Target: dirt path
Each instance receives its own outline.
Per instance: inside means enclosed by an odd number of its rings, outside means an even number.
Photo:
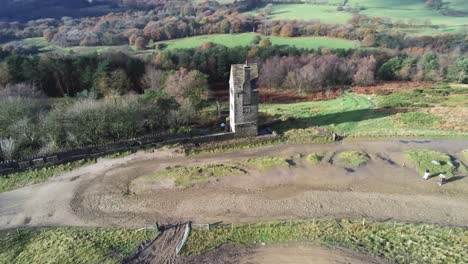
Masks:
[[[160,231],[159,235],[152,241],[128,259],[123,262],[125,264],[171,264],[176,263],[176,248],[183,237],[186,229],[186,224],[178,224],[166,227]]]
[[[448,225],[468,226],[468,179],[462,178],[441,188],[436,185],[436,178],[423,182],[413,169],[403,165],[401,151],[414,148],[427,148],[454,154],[468,147],[468,140],[430,140],[409,141],[387,140],[388,141],[348,142],[322,145],[304,144],[281,145],[214,155],[186,157],[166,151],[151,153],[142,152],[117,160],[105,160],[52,179],[44,183],[0,194],[0,228],[12,228],[20,226],[65,225],[91,226],[95,225],[106,226],[112,225],[135,226],[157,222],[178,222],[190,220],[203,223],[220,221],[229,222],[243,222],[298,218],[302,219],[319,218],[358,218],[365,217],[369,219],[433,223]],[[233,162],[257,156],[306,154],[313,152],[325,153],[328,160],[336,152],[351,149],[361,149],[373,158],[367,166],[351,172],[324,161],[315,168],[300,163],[293,167],[264,172],[254,172],[238,177],[227,176],[201,187],[182,189],[161,189],[142,194],[133,194],[129,188],[130,182],[137,177],[163,169],[169,166]]]
[[[261,247],[254,250],[253,254],[248,255],[240,260],[239,264],[292,264],[296,263],[309,264],[342,264],[346,263],[365,264],[370,264],[383,263],[366,256],[356,254],[341,250],[333,249],[327,249],[315,246],[297,245],[299,246],[281,246]]]
[[[184,264],[196,264],[200,263],[221,264],[287,264],[299,263],[308,264],[382,264],[386,263],[385,261],[375,258],[358,254],[342,249],[329,249],[305,243],[294,243],[294,244],[253,247],[249,246],[232,246],[226,245],[202,255],[178,259],[177,263]]]

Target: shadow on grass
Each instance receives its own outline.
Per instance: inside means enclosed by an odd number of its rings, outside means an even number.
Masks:
[[[460,180],[464,179],[466,176],[457,176],[449,178],[446,180],[446,183],[454,182]]]
[[[292,129],[302,129],[314,126],[319,126],[336,125],[344,123],[356,123],[362,121],[379,118],[381,118],[392,115],[396,113],[395,111],[390,111],[387,109],[361,109],[350,111],[326,114],[303,118],[289,118],[288,120],[281,122],[277,121],[264,125],[266,126],[270,125],[273,129],[281,133],[287,130]]]

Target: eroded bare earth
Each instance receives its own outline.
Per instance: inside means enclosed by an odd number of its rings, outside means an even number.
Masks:
[[[97,226],[138,226],[160,222],[180,222],[188,220],[200,223],[216,222],[221,221],[231,223],[271,220],[325,218],[360,218],[432,223],[451,225],[468,226],[468,180],[461,175],[457,180],[439,188],[436,177],[424,182],[413,168],[403,160],[402,151],[414,148],[427,148],[453,154],[459,153],[468,146],[468,140],[443,140],[421,141],[394,141],[348,142],[324,145],[302,144],[282,145],[206,156],[186,157],[169,150],[163,150],[152,153],[141,152],[118,160],[105,160],[52,179],[47,182],[0,194],[0,228],[11,228],[21,226],[62,225]],[[139,177],[172,167],[211,163],[221,164],[241,162],[248,158],[260,156],[283,156],[292,157],[292,165],[265,171],[249,169],[246,174],[216,178],[201,186],[189,188],[182,188],[169,185],[157,186],[152,190],[135,194],[130,187],[131,182]],[[332,163],[335,153],[350,149],[364,151],[372,158],[366,166],[354,169],[340,167]],[[317,166],[293,158],[297,153],[307,154],[312,152],[325,154],[325,159]]]
[[[254,247],[232,246],[224,246],[200,256],[191,257],[178,259],[177,263],[190,264],[206,263],[215,264],[295,264],[299,263],[304,264],[376,264],[387,263],[382,260],[358,254],[341,249],[330,249],[308,244],[290,244],[286,245],[270,245]]]

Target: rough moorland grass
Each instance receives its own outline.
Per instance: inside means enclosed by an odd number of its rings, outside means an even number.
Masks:
[[[351,250],[370,255],[381,257],[393,263],[464,263],[468,257],[467,243],[468,237],[468,232],[466,228],[442,227],[433,225],[387,223],[366,223],[362,221],[340,221],[328,220],[326,221],[301,222],[262,224],[237,226],[207,230],[194,230],[191,234],[184,249],[184,255],[198,255],[218,247],[224,244],[239,245],[253,245],[258,242],[271,243],[280,243],[292,241],[312,241],[321,243],[325,245],[346,247]]]
[[[445,173],[449,177],[454,176],[456,169],[452,163],[451,158],[446,154],[439,152],[431,150],[421,149],[415,149],[404,152],[406,159],[415,165],[417,170],[420,175],[424,174],[425,170],[429,169],[432,176],[435,176],[441,173]],[[440,165],[434,164],[433,161],[436,161],[440,163]]]
[[[290,129],[284,133],[283,137],[286,142],[307,143],[326,143],[333,142],[334,140],[332,132],[326,129],[322,129],[314,127],[309,128],[301,129]]]
[[[433,127],[438,121],[438,117],[428,113],[414,112],[407,112],[409,113],[405,113],[397,114],[395,119],[397,123],[403,125],[403,126],[418,127]]]
[[[29,185],[43,182],[47,180],[48,178],[70,171],[79,167],[93,163],[95,163],[91,161],[78,161],[69,163],[36,170],[32,170],[16,173],[6,175],[0,177],[0,192],[4,192],[23,187]]]
[[[333,137],[332,132],[326,129],[313,127],[305,129],[291,129],[282,135],[276,136],[251,137],[247,138],[236,138],[236,139],[219,142],[214,142],[202,144],[199,146],[195,146],[187,147],[186,154],[191,155],[195,155],[210,154],[226,152],[245,149],[288,143],[326,143],[333,142]]]
[[[404,112],[406,109],[394,109],[392,108],[412,107],[411,96],[405,96],[400,99],[399,94],[389,95],[393,97],[391,106],[387,105],[389,109],[383,109],[383,105],[376,106],[374,102],[374,97],[354,94],[345,94],[341,97],[333,100],[313,102],[307,102],[288,104],[264,104],[260,105],[260,110],[261,114],[269,117],[269,120],[278,120],[282,122],[272,124],[271,128],[281,134],[292,129],[300,129],[312,127],[317,127],[326,129],[348,137],[357,138],[402,137],[419,137],[423,136],[436,138],[441,137],[467,137],[468,133],[444,128],[434,127],[434,124],[421,123],[417,123],[401,126],[400,123],[395,121],[395,117],[400,110]],[[465,93],[464,99],[450,102],[458,104],[453,106],[463,107],[468,101]],[[447,102],[440,98],[444,96],[432,95],[434,102]],[[455,92],[447,97],[453,96],[457,97],[462,95]],[[387,96],[377,97],[377,103],[379,103],[381,98],[387,98]],[[400,100],[408,101],[408,103],[397,104]],[[461,127],[464,121],[460,118],[459,123]]]
[[[310,163],[314,165],[315,165],[319,164],[322,160],[323,159],[323,155],[316,153],[312,153],[308,155],[307,154],[306,160]]]
[[[341,152],[337,154],[333,161],[333,163],[339,165],[339,166],[355,168],[358,167],[365,165],[369,161],[369,157],[364,153],[360,151],[344,151],[346,152]]]
[[[251,46],[256,35],[255,33],[242,33],[238,34],[218,34],[198,36],[184,38],[158,42],[155,44],[162,44],[166,45],[165,49],[185,49],[196,48],[205,42],[211,42],[229,47],[244,46]],[[280,45],[295,46],[299,48],[316,49],[320,47],[338,49],[350,49],[358,46],[355,42],[348,40],[335,38],[321,37],[297,37],[291,38],[270,36],[269,38],[273,45]]]
[[[263,157],[248,159],[246,163],[252,165],[258,169],[263,171],[278,167],[287,167],[288,163],[285,158],[270,156],[266,156],[268,157]]]
[[[242,169],[234,166],[221,164],[208,164],[204,165],[189,167],[183,167],[170,169],[156,173],[151,175],[145,176],[138,178],[138,181],[151,181],[163,179],[173,179],[176,186],[189,187],[206,184],[210,178],[220,177],[232,175],[237,175],[245,173]]]
[[[145,240],[155,237],[156,231],[148,231],[136,232],[132,229],[106,228],[43,228],[21,229],[0,231],[0,263],[14,263],[19,264],[42,263],[72,264],[81,263],[121,263],[124,258],[132,254],[140,243]]]
[[[468,100],[466,96],[468,89],[464,87],[458,88],[443,87],[437,88],[429,88],[410,91],[405,91],[383,96],[378,96],[376,100],[377,106],[383,108],[417,107],[424,107],[443,106],[454,107],[452,106],[468,107]]]

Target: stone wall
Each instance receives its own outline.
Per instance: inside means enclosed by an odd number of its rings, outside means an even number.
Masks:
[[[62,152],[52,153],[47,155],[32,157],[24,160],[4,162],[0,163],[0,176],[32,169],[36,169],[63,164],[74,161],[89,159],[96,159],[103,156],[124,152],[135,152],[141,149],[150,148],[159,148],[165,145],[175,144],[179,143],[184,144],[190,143],[197,144],[214,141],[228,140],[234,138],[234,133],[220,133],[201,136],[194,136],[187,134],[170,135],[166,134],[152,135],[105,145],[76,149]]]

